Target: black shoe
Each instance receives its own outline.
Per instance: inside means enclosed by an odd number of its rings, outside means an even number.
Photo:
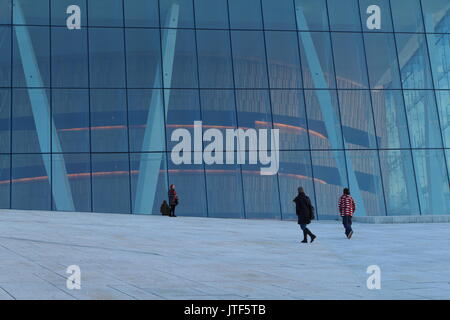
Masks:
[[[304,241],[301,241],[301,243],[308,243],[306,239],[302,240]]]
[[[312,235],[311,234],[311,239],[310,243],[312,243],[317,237],[318,236]]]
[[[353,231],[350,231],[348,235],[347,236],[348,239],[352,239],[351,238],[353,234]]]

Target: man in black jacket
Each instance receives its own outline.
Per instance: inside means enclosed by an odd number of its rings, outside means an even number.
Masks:
[[[311,243],[317,238],[306,226],[312,222],[310,221],[314,218],[313,215],[313,211],[314,209],[309,198],[305,193],[303,188],[301,186],[298,190],[298,196],[293,200],[296,204],[296,213],[298,217],[298,223],[303,231],[304,239],[300,243],[307,243],[307,235],[311,236]]]

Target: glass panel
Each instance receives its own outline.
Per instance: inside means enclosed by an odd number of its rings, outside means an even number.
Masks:
[[[52,159],[53,173],[58,168],[56,163],[61,162],[64,167],[66,168],[68,181],[70,186],[71,196],[74,206],[76,212],[87,212],[91,211],[91,181],[90,158],[89,154],[53,154]],[[72,208],[68,207],[57,207],[54,200],[53,203],[53,210],[64,211],[72,211]],[[57,179],[54,173],[52,183],[52,188],[56,188],[59,184],[53,179]]]
[[[239,128],[246,129],[246,128],[265,129],[272,129],[272,117],[270,107],[270,101],[269,92],[264,90],[243,90],[236,92],[238,119]]]
[[[129,156],[126,154],[92,154],[92,191],[93,211],[101,213],[130,213],[130,190],[129,167]]]
[[[130,152],[153,151],[165,151],[165,138],[164,125],[165,119],[164,114],[163,99],[161,90],[136,90],[128,90],[129,127],[130,143]]]
[[[67,10],[71,5],[75,5],[79,7],[81,11],[81,27],[82,29],[87,26],[87,13],[86,0],[57,0],[55,1],[51,1],[51,25],[67,26],[67,20],[73,13],[67,14]],[[127,0],[130,1],[132,0]]]
[[[160,0],[160,7],[161,27],[166,28],[171,27],[170,20],[176,18],[177,22],[176,28],[194,28],[194,22],[193,5],[192,0]]]
[[[193,30],[162,30],[163,44],[168,38],[173,39],[176,34],[176,42],[175,46],[171,41],[169,46],[164,46],[163,52],[164,70],[164,84],[165,88],[194,88],[198,87],[197,70],[197,62],[195,42],[195,35]]]
[[[411,157],[411,152],[404,150],[381,150],[379,151],[385,198],[386,199],[387,213],[389,216],[402,215],[419,215],[419,208],[417,192],[414,176],[414,170]]]
[[[205,88],[233,88],[233,75],[230,45],[230,37],[228,31],[197,30],[197,39],[199,66],[200,87]]]
[[[450,89],[450,35],[438,34],[427,34],[427,37],[430,55],[432,72],[434,81],[434,87],[437,89]]]
[[[11,27],[6,27],[0,26],[0,52],[3,52],[0,56],[0,87],[11,87]]]
[[[378,156],[377,151],[347,151],[347,156],[350,160],[356,177],[356,181],[358,185],[353,185],[350,182],[350,190],[354,191],[358,189],[361,195],[363,203],[357,203],[357,210],[357,211],[361,212],[362,210],[358,208],[364,206],[367,216],[382,216],[386,215],[385,208]]]
[[[0,89],[0,153],[10,153],[11,143],[10,144],[11,132],[11,90],[7,89]]]
[[[421,9],[420,0],[396,0],[391,2],[391,8],[393,17],[394,27],[395,32],[423,32],[423,26],[422,13]]]
[[[195,0],[195,8],[196,28],[225,29],[229,27],[227,0]]]
[[[224,134],[226,129],[235,129],[237,126],[237,120],[236,118],[237,114],[235,106],[235,100],[234,91],[230,90],[201,90],[201,99],[203,123],[204,127],[219,129]]]
[[[158,4],[158,0],[124,0],[125,23],[127,27],[159,27],[159,19]]]
[[[342,128],[346,145],[346,148],[355,149],[365,148],[374,149],[378,148],[376,139],[373,119],[371,107],[370,95],[370,91],[362,90],[339,90],[338,94],[340,105]]]
[[[267,75],[266,54],[265,53],[263,33],[258,31],[232,31],[232,42],[234,65],[235,83],[237,88],[267,88],[268,84]]]
[[[361,23],[362,23],[363,31],[382,32],[393,32],[392,26],[390,5],[389,0],[359,0],[360,5]],[[374,13],[371,9],[369,14],[368,12],[367,14],[368,8],[373,5],[377,5],[380,9],[380,21],[381,19],[380,29],[376,29],[368,28],[367,21],[372,22],[372,17]]]
[[[89,26],[123,26],[123,9],[122,5],[124,1],[122,0],[88,0],[89,20]]]
[[[6,209],[10,208],[10,190],[11,182],[10,178],[11,170],[10,155],[0,155],[0,208]]]
[[[330,22],[330,26],[331,30],[338,31],[361,31],[361,25],[359,11],[359,7],[358,0],[328,0],[328,11]]]
[[[408,90],[403,92],[405,100],[405,104],[406,108],[411,140],[411,146],[414,148],[442,148],[442,140],[441,133],[439,129],[439,123],[434,94],[433,91]]]
[[[25,154],[21,155],[12,155],[12,186],[11,190],[12,194],[12,202],[11,206],[13,209],[30,210],[51,210],[51,192],[49,174],[51,164],[50,161],[50,155],[46,154],[39,155],[35,154]]]
[[[89,101],[88,90],[74,89],[54,89],[52,92],[52,110],[53,124],[57,132],[62,151],[63,152],[90,152],[89,139]],[[57,141],[53,140],[52,144],[53,152],[61,152],[57,147]]]
[[[265,33],[266,37],[267,55],[269,71],[270,88],[302,88],[302,71],[300,65],[300,60],[298,48],[297,36],[295,32],[283,32],[269,31]]]
[[[446,151],[445,149],[447,161],[447,166],[449,181],[449,189],[450,187],[450,150],[447,149]]]
[[[410,148],[408,128],[403,100],[402,92],[398,90],[372,90],[372,98],[376,131],[379,138],[379,147],[392,149],[395,148]]]
[[[125,90],[97,90],[91,90],[91,143],[93,152],[128,152],[127,122],[127,104]]]
[[[329,30],[327,10],[327,5],[326,0],[317,0],[313,1],[307,0],[295,0],[295,4],[297,24],[299,30],[320,31],[327,31]]]
[[[322,32],[300,32],[299,37],[301,57],[303,72],[304,88],[335,88],[335,77],[330,37],[328,33]]]
[[[15,34],[13,38],[13,86],[18,87],[36,86],[43,87],[49,87],[50,81],[50,31],[49,27],[34,27],[14,26]],[[30,66],[29,62],[34,60],[35,58],[37,62],[37,70],[40,75],[35,75],[34,69],[27,68],[25,71],[22,66]],[[27,47],[31,45],[34,51],[30,52]],[[29,78],[25,79],[24,72],[28,75],[32,75]],[[27,35],[29,34],[31,43],[23,39],[28,39]],[[20,37],[20,42],[18,42],[18,34]],[[24,61],[21,59],[27,59]],[[42,79],[42,82],[38,81]]]
[[[305,99],[308,118],[309,134],[312,149],[343,149],[343,141],[337,95],[336,91],[332,90],[305,90]]]
[[[127,76],[128,82],[127,84],[129,88],[161,88],[161,63],[160,40],[159,30],[137,29],[126,29],[126,43],[127,65]]]
[[[263,13],[264,23],[264,28],[267,30],[296,30],[296,24],[294,12],[293,1],[291,0],[262,0]]]
[[[367,69],[364,49],[362,35],[357,33],[332,33],[333,47],[335,62],[337,84],[338,88],[359,89],[368,88]]]
[[[317,198],[317,209],[318,215],[322,218],[327,217],[336,219],[338,214],[338,202],[339,198],[342,193],[343,188],[348,187],[345,159],[344,151],[312,151],[312,160],[314,176],[314,181]]]
[[[365,33],[364,35],[368,69],[369,75],[370,87],[376,89],[401,89],[401,84],[398,63],[395,47],[394,37],[393,34],[369,33]]]
[[[88,87],[88,63],[87,40],[87,29],[77,30],[78,31],[69,30],[65,27],[53,27],[51,36],[52,40],[52,83],[54,87]]]
[[[167,193],[168,189],[166,163],[166,155],[161,153],[143,154],[131,154],[131,188],[133,203],[133,213],[138,214],[148,214],[161,215],[160,210],[161,205],[164,200],[168,201]],[[147,178],[145,175],[139,175],[146,170],[149,170]],[[141,194],[147,190],[149,190],[152,194]],[[145,202],[142,205],[139,201]],[[142,182],[138,180],[142,178]],[[145,188],[141,186],[144,184]]]
[[[442,132],[444,140],[444,145],[446,148],[450,148],[450,91],[435,91],[437,100],[439,114]]]
[[[432,80],[426,41],[424,34],[396,34],[396,38],[399,61],[403,86],[406,89],[432,89],[433,85]]]
[[[50,95],[47,90],[39,89],[14,89],[13,94],[14,108],[12,108],[12,152],[17,153],[31,153],[50,152],[50,106],[45,104],[48,100]],[[38,112],[48,110],[48,112]]]
[[[11,0],[0,0],[0,24],[11,24]]]
[[[280,129],[280,150],[290,150],[309,149],[308,133],[306,119],[305,109],[302,91],[298,90],[272,90],[271,94],[274,129]]]
[[[299,187],[303,187],[306,193],[310,198],[313,206],[315,207],[314,182],[312,175],[311,160],[309,151],[282,151],[280,154],[280,162],[279,179],[282,215],[283,219],[297,219],[294,200],[293,199],[297,196]]]
[[[13,22],[14,24],[29,25],[50,25],[49,12],[49,0],[13,0],[13,10],[15,10]],[[18,17],[23,14],[24,22]]]
[[[450,192],[448,176],[447,175],[443,150],[413,150],[413,156],[415,167],[418,187],[419,199],[423,216],[425,214],[441,215],[450,213]]]
[[[121,88],[125,87],[125,70],[124,47],[123,29],[116,29],[108,28],[98,29],[94,28],[89,30],[89,42],[90,64],[90,71],[91,87],[102,88]]]
[[[426,32],[450,33],[450,4],[448,0],[427,0],[422,2],[423,13],[425,24]]]
[[[244,1],[240,0],[228,0],[229,5],[230,19],[231,29],[257,29],[261,30],[262,28],[261,5],[260,0],[248,0]]]

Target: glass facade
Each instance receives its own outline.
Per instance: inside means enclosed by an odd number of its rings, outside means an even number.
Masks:
[[[338,199],[344,187],[349,187],[357,203],[357,215],[365,216],[450,214],[450,1],[444,0],[93,0],[0,0],[0,208],[142,214],[157,214],[170,184],[175,184],[180,200],[176,215],[187,216],[283,219],[295,219],[294,199],[298,187],[303,186],[315,205],[319,220],[336,216]],[[275,175],[260,175],[260,165],[250,162],[201,161],[205,140],[182,156],[194,160],[178,164],[171,159],[177,144],[172,138],[181,129],[195,137],[197,127],[194,121],[202,121],[203,129],[216,129],[215,133],[233,129],[279,129],[279,168]],[[226,149],[224,158],[252,158],[254,150],[235,151]]]

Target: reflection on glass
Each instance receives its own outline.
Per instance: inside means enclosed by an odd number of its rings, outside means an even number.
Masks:
[[[11,170],[10,169],[10,155],[0,155],[0,208],[10,208],[10,185],[11,187],[10,174]]]
[[[11,129],[11,91],[8,89],[0,89],[0,153],[10,153],[11,143],[10,145]]]
[[[442,133],[444,141],[445,148],[450,148],[450,91],[436,91],[436,96],[441,126]]]
[[[261,4],[261,0],[248,0],[244,1],[240,0],[228,0],[229,5],[230,19],[231,29],[255,29],[262,30]]]
[[[427,0],[422,2],[423,13],[425,24],[426,32],[433,33],[433,32],[440,33],[450,33],[450,4],[448,0]]]
[[[359,13],[359,9],[358,0],[328,0],[328,11],[330,22],[330,29],[333,31],[361,31],[361,25]]]
[[[450,64],[447,62],[450,61],[450,35],[440,34],[439,35],[433,34],[427,34],[427,39],[429,48],[432,72],[434,81],[434,85],[435,89],[450,89]]]
[[[295,18],[292,0],[262,0],[263,13],[264,23],[264,28],[267,30],[296,30],[296,25]]]
[[[125,0],[124,3],[124,7],[125,23],[126,27],[158,27],[159,23],[158,0]]]
[[[196,27],[199,28],[224,29],[229,27],[228,19],[228,15],[227,0],[195,0],[195,11]]]
[[[421,8],[420,0],[394,0],[396,1],[391,1],[391,5],[395,32],[423,32],[423,24]],[[408,8],[407,10],[404,8]]]
[[[123,26],[123,9],[122,5],[124,1],[122,0],[88,0],[89,20],[89,26],[103,26],[118,27]]]
[[[295,7],[297,23],[298,30],[309,31],[328,31],[329,29],[327,11],[327,7],[326,0],[317,0],[313,1],[307,0],[295,0]]]

